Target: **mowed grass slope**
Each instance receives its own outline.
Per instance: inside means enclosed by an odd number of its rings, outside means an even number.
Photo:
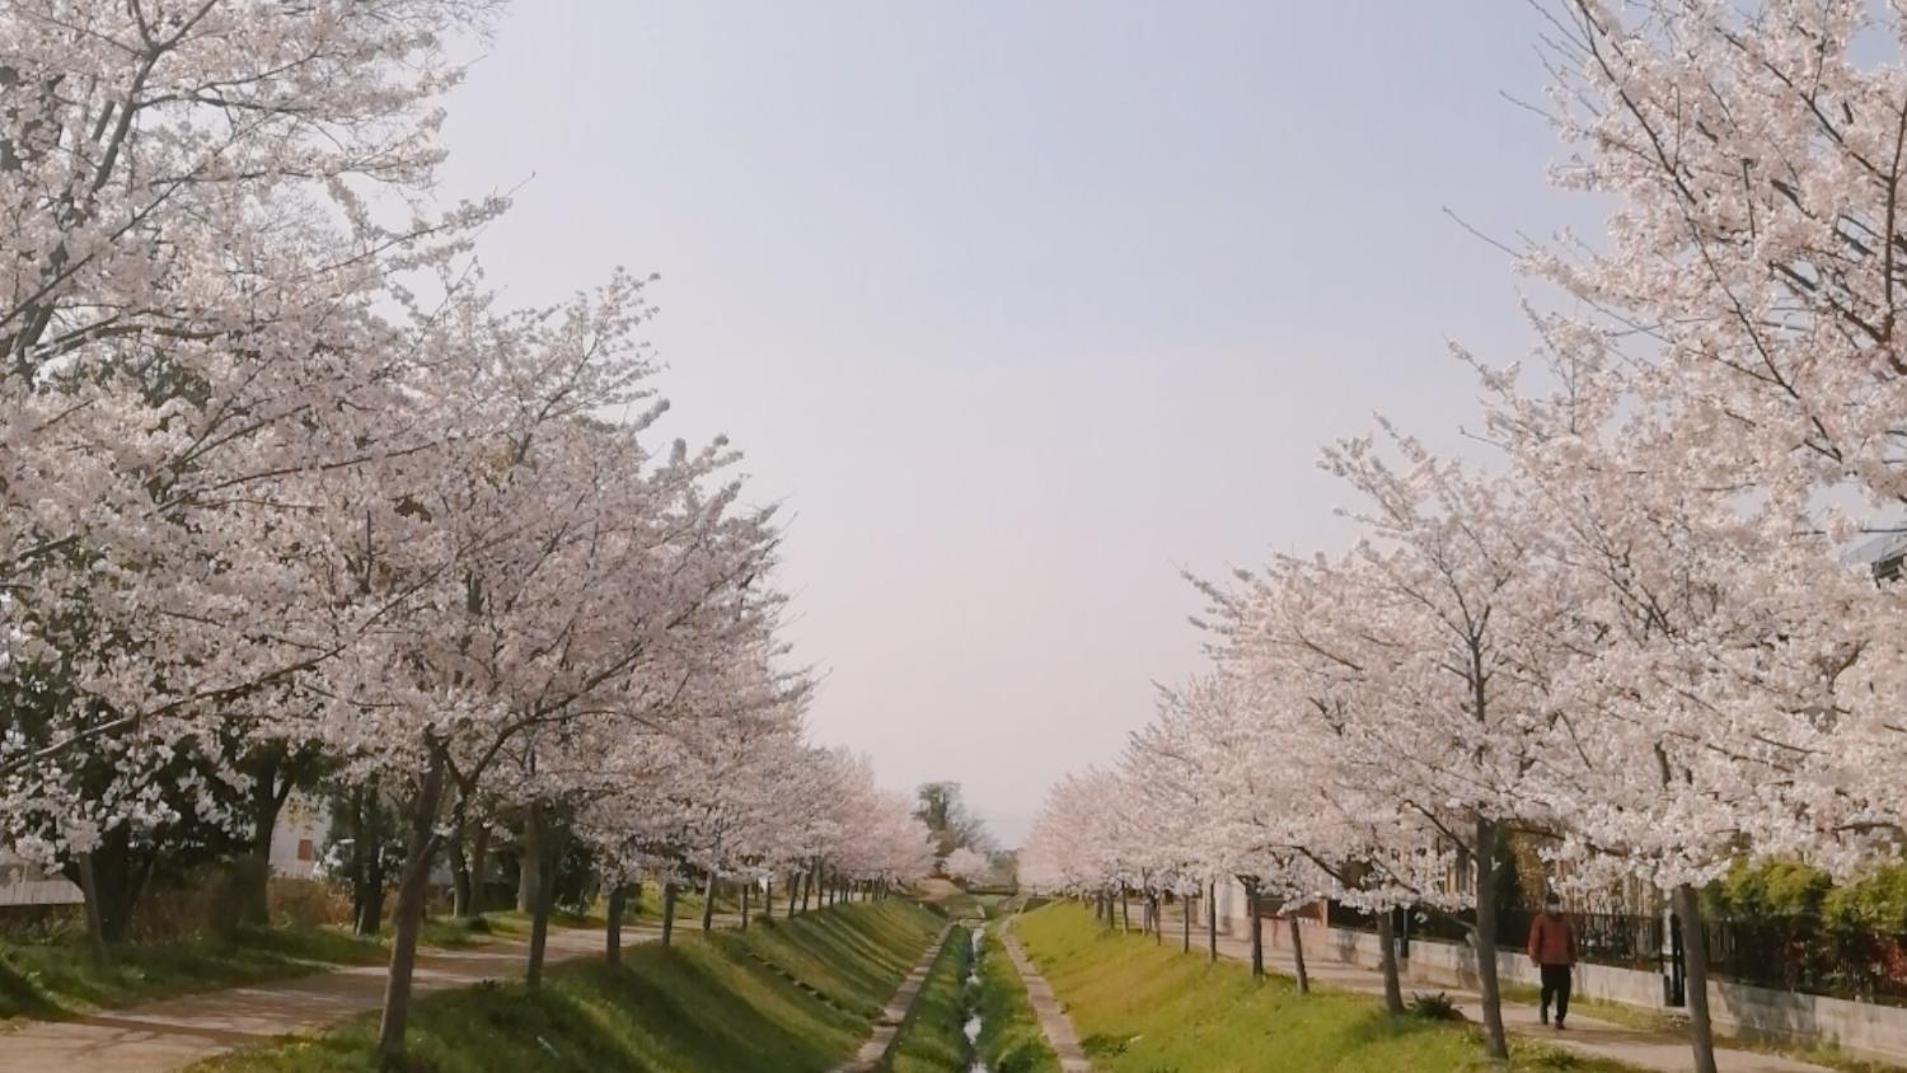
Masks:
[[[445,992],[419,1000],[410,1024],[411,1067],[419,1073],[636,1073],[821,1073],[848,1057],[868,1034],[879,1009],[943,924],[936,914],[897,898],[880,903],[837,907],[740,933],[678,931],[676,948],[665,951],[652,942],[627,948],[620,970],[593,961],[558,967],[535,995],[516,982]],[[317,1038],[292,1040],[198,1064],[193,1073],[371,1073],[375,1018],[365,1016]]]
[[[1473,1027],[1386,1014],[1376,1000],[1358,995],[1316,991],[1304,997],[1282,976],[1253,982],[1246,967],[1232,963],[1208,964],[1201,953],[1183,954],[1141,937],[1101,931],[1086,908],[1062,902],[1022,916],[1011,926],[1065,1005],[1096,1068],[1107,1073],[1365,1073],[1453,1073],[1489,1068]],[[1592,1061],[1513,1041],[1512,1069],[1616,1073],[1629,1067]]]
[[[1008,953],[997,939],[1001,924],[989,930],[979,961],[982,983],[979,1006],[983,1021],[979,1042],[979,1051],[991,1073],[1060,1073],[1060,1062],[1048,1043],[1030,1002],[1024,985]]]
[[[0,939],[0,1021],[13,1018],[58,1019],[196,992],[246,985],[323,971],[338,965],[378,963],[389,956],[378,940],[359,938],[333,929],[242,929],[233,940],[202,939],[115,945],[105,963],[96,961],[82,938],[42,943],[10,943]]]
[[[970,1067],[967,1042],[964,1033],[965,1014],[961,993],[971,965],[967,929],[957,926],[948,936],[922,990],[916,998],[887,1067],[890,1073],[965,1073]]]

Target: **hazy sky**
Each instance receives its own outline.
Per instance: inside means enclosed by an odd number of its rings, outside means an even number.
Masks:
[[[652,338],[667,362],[668,431],[698,439],[724,431],[748,452],[754,497],[784,502],[790,523],[783,580],[797,598],[791,639],[827,676],[812,715],[817,738],[870,752],[890,785],[954,778],[1009,843],[1022,835],[1049,782],[1064,771],[1111,758],[1153,709],[1153,686],[1197,669],[1196,597],[1178,577],[1342,542],[1339,489],[1314,467],[1319,444],[1367,429],[1378,410],[1445,443],[1471,412],[1472,389],[1445,349],[1452,338],[1505,362],[1527,348],[1509,264],[1443,215],[1445,206],[1492,233],[1549,233],[1584,208],[1544,184],[1559,147],[1541,121],[1501,96],[1540,99],[1539,15],[1517,0],[1108,3],[519,0],[452,106],[447,194],[520,187],[514,212],[485,236],[487,271],[516,301],[547,302],[602,279],[615,264],[661,275]]]

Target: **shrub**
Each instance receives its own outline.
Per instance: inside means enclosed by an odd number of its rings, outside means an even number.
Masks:
[[[1433,994],[1413,993],[1407,1005],[1407,1011],[1410,1016],[1433,1021],[1461,1021],[1465,1018],[1452,999],[1445,992],[1438,992]]]
[[[312,928],[350,923],[351,909],[348,895],[320,879],[280,879],[271,880],[268,890],[270,914],[273,923],[302,928]]]

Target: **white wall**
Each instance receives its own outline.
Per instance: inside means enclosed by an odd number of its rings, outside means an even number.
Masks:
[[[274,875],[290,878],[309,878],[314,875],[317,856],[322,850],[329,827],[328,816],[321,802],[295,793],[286,802],[281,810],[274,828],[270,853],[270,866]]]
[[[50,874],[39,868],[4,851],[0,851],[0,906],[63,905],[80,904],[84,897],[78,886],[55,874]]]

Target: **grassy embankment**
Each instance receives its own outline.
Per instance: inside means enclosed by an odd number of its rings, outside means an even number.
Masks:
[[[1046,1038],[1028,999],[1025,987],[1009,956],[997,939],[1001,925],[995,925],[990,931],[980,959],[981,986],[978,1009],[983,1019],[978,1051],[992,1073],[1059,1073],[1060,1065]]]
[[[619,970],[595,962],[559,966],[535,995],[516,984],[488,985],[421,998],[412,1016],[410,1042],[415,1069],[432,1073],[509,1073],[532,1069],[549,1073],[761,1073],[820,1073],[847,1058],[866,1036],[885,1002],[942,925],[940,917],[901,899],[837,908],[739,932],[681,930],[672,951],[650,943],[629,947]],[[376,1021],[365,1016],[318,1037],[291,1040],[195,1065],[194,1073],[368,1073]]]
[[[389,928],[377,937],[358,937],[341,927],[245,928],[232,937],[129,942],[115,945],[107,962],[95,961],[76,926],[36,941],[0,940],[0,1023],[17,1018],[62,1019],[190,994],[298,977],[342,966],[376,964],[388,958]],[[461,949],[501,940],[528,940],[531,928],[529,915],[504,909],[467,921],[441,914],[426,919],[420,939],[424,946]],[[637,928],[661,926],[660,888],[648,883],[639,904],[630,905],[627,918],[632,942]],[[676,930],[683,934],[699,929],[703,902],[700,893],[682,893],[676,904]],[[599,909],[589,914],[554,913],[552,926],[600,929],[605,925]],[[732,897],[717,897],[716,912],[728,918],[739,911]],[[778,916],[786,910],[785,900],[777,904]]]
[[[1281,976],[1253,982],[1246,967],[1230,963],[1210,964],[1200,954],[1185,955],[1141,937],[1101,931],[1085,907],[1059,903],[1018,918],[1015,932],[1065,1005],[1096,1067],[1109,1073],[1235,1071],[1239,1073],[1454,1073],[1488,1067],[1475,1027],[1386,1014],[1374,998],[1319,990],[1303,997]],[[1629,1069],[1513,1040],[1512,1071],[1564,1069],[1598,1073],[1615,1073]]]
[[[910,1011],[887,1068],[892,1073],[964,1073],[969,1067],[969,1049],[963,1030],[968,1012],[962,990],[972,962],[966,928],[957,925],[946,941]]]
[[[194,992],[240,986],[323,971],[336,966],[378,963],[388,956],[381,942],[326,928],[242,929],[233,940],[208,938],[114,946],[107,962],[96,962],[82,938],[26,943],[0,941],[0,1018],[60,1019]]]
[[[1058,1073],[1060,1063],[1048,1044],[1028,1000],[1026,990],[1004,949],[998,944],[997,927],[989,929],[978,959],[978,986],[967,983],[975,968],[968,924],[963,924],[950,936],[911,1015],[895,1054],[892,1073],[965,1073],[976,1056],[994,1073]],[[971,1047],[966,1039],[965,1025],[976,1013],[981,1019],[980,1035]]]

